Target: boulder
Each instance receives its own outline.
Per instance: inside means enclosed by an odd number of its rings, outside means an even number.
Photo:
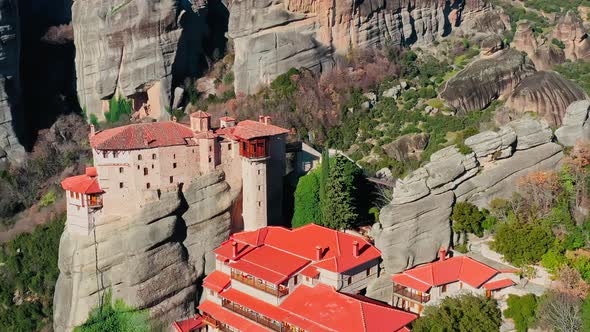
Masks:
[[[525,150],[540,145],[551,142],[553,136],[553,132],[545,120],[538,121],[529,117],[523,117],[525,118],[510,122],[508,125],[513,128],[517,136],[517,141],[516,150]]]
[[[505,106],[509,108],[518,115],[529,113],[534,113],[543,118],[552,126],[560,126],[568,106],[575,101],[588,98],[583,89],[573,82],[564,78],[559,74],[555,72],[540,71],[523,79],[506,100]]]
[[[395,194],[393,197],[392,204],[403,204],[415,201],[427,196],[430,192],[430,188],[427,186],[426,181],[428,174],[424,168],[419,168],[404,178],[397,181],[394,190]]]
[[[532,75],[535,71],[535,67],[528,57],[515,49],[507,49],[496,53],[491,56],[476,60],[468,65],[456,75],[445,83],[443,87],[440,95],[448,104],[461,111],[465,112],[481,110],[488,106],[491,102],[501,96],[507,95],[526,77]]]
[[[516,141],[517,135],[511,127],[503,127],[498,131],[485,131],[470,137],[465,140],[465,145],[469,146],[474,152],[478,158],[488,156],[508,149],[511,155],[512,147]]]
[[[467,171],[477,167],[477,161],[473,153],[466,156],[460,153],[455,146],[451,146],[433,153],[429,162],[424,167],[429,175],[426,181],[428,187],[432,190],[442,187],[446,189],[444,185],[451,183],[462,175]]]
[[[516,49],[525,52],[533,62],[537,70],[550,70],[555,65],[563,63],[566,60],[564,51],[546,40],[538,41],[534,34],[531,24],[527,20],[518,24],[511,46]]]
[[[409,160],[413,158],[418,159],[423,151],[427,145],[429,140],[429,135],[425,133],[420,133],[416,134],[410,134],[402,136],[394,141],[390,143],[383,146],[383,149],[388,156],[399,161],[405,161]]]
[[[499,51],[503,49],[504,47],[504,43],[502,37],[499,35],[495,35],[495,34],[489,36],[482,40],[480,44],[480,48],[481,52],[485,55],[490,55]]]
[[[567,59],[574,61],[579,59],[586,60],[590,60],[590,41],[588,37],[588,32],[578,14],[573,11],[569,11],[559,19],[552,33],[552,38],[555,38],[563,42],[565,46],[564,52]]]
[[[562,127],[556,130],[555,134],[559,143],[569,147],[574,146],[577,140],[581,139],[590,140],[590,123],[588,120],[590,112],[590,100],[582,100],[573,103],[566,109]]]

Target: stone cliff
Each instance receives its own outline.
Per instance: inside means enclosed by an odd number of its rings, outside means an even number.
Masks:
[[[163,193],[159,200],[148,204],[137,214],[121,216],[106,216],[97,224],[94,235],[82,236],[70,233],[66,228],[60,241],[59,264],[60,273],[54,296],[54,330],[67,331],[84,322],[90,310],[98,304],[106,289],[112,289],[113,299],[120,298],[133,307],[149,310],[151,316],[166,323],[192,314],[198,297],[197,281],[214,268],[213,250],[229,237],[231,223],[230,210],[234,197],[224,179],[223,173],[216,172],[198,178],[180,191]]]
[[[420,0],[416,1],[366,0],[361,1],[349,0],[336,1],[316,0],[234,0],[230,4],[229,34],[234,43],[236,56],[234,66],[236,92],[252,93],[292,67],[306,67],[315,71],[320,71],[333,66],[336,54],[344,54],[352,49],[382,46],[387,40],[399,45],[431,42],[438,37],[447,35],[464,24],[466,32],[473,34],[482,33],[496,33],[506,30],[506,24],[499,13],[483,0]]]
[[[513,192],[517,190],[516,183],[518,178],[532,171],[554,169],[563,157],[562,147],[552,142],[553,133],[546,122],[526,117],[501,127],[498,131],[486,131],[468,138],[464,143],[474,151],[467,155],[462,155],[455,146],[448,147],[433,154],[429,163],[416,170],[396,184],[392,202],[381,211],[380,221],[373,226],[372,234],[375,238],[375,245],[381,250],[385,272],[381,278],[368,287],[368,295],[388,301],[390,297],[391,288],[389,280],[389,275],[435,259],[439,248],[451,246],[452,236],[450,217],[454,203],[458,201],[468,201],[481,207],[486,206],[492,199],[497,197],[510,198]]]
[[[2,42],[0,45],[0,170],[7,161],[20,160],[24,154],[24,149],[17,139],[15,127],[21,125],[23,120],[17,110],[18,106],[19,82],[19,47],[18,24],[18,12],[16,0],[0,0],[0,38]]]
[[[76,50],[77,85],[80,105],[86,108],[88,114],[96,114],[100,120],[103,116],[105,101],[117,93],[133,99],[136,111],[144,103],[151,103],[152,112],[151,116],[156,118],[168,116],[164,108],[171,105],[173,97],[173,87],[182,83],[186,77],[196,77],[204,68],[204,41],[208,33],[207,16],[209,3],[205,0],[188,1],[168,0],[107,2],[99,0],[74,0],[72,11]]]
[[[590,41],[588,38],[588,32],[584,26],[583,22],[576,12],[570,11],[559,19],[555,28],[552,33],[552,37],[562,41],[565,46],[564,50],[566,58],[574,61],[578,59],[586,60],[590,60]]]

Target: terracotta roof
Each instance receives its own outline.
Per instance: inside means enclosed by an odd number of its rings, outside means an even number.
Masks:
[[[177,332],[190,332],[195,330],[205,325],[201,316],[199,315],[195,315],[195,317],[187,319],[182,321],[178,321],[173,323],[173,326]]]
[[[396,309],[383,304],[376,304],[375,301],[363,300],[364,297],[357,296],[353,297],[336,292],[333,288],[319,283],[314,288],[303,285],[299,286],[296,290],[281,303],[280,308],[294,314],[285,318],[287,322],[298,326],[302,319],[316,324],[327,330],[343,332],[372,331],[398,331],[416,319],[416,315]],[[292,321],[293,318],[299,318],[298,322]],[[308,329],[311,331],[319,329]]]
[[[221,116],[220,121],[222,121],[228,122],[235,121],[235,118],[226,116],[222,117]]]
[[[86,174],[65,178],[61,183],[62,188],[68,191],[75,192],[83,194],[96,194],[105,192],[100,188],[96,174],[96,167],[88,167],[86,170]]]
[[[187,145],[193,136],[193,133],[190,128],[182,124],[174,122],[154,122],[150,123],[132,124],[102,131],[97,133],[90,138],[90,143],[93,148],[99,150],[132,150],[181,145]]]
[[[301,275],[312,278],[316,278],[321,273],[313,266],[308,266],[300,272]]]
[[[256,332],[259,331],[267,331],[269,330],[239,315],[229,311],[218,305],[210,301],[206,301],[201,304],[198,307],[201,311],[206,313],[211,316],[217,320],[222,322],[240,331]]]
[[[396,275],[392,276],[392,280],[407,287],[422,291],[428,286],[438,286],[454,282],[461,281],[466,283],[475,288],[479,288],[484,283],[500,272],[484,264],[469,257],[462,256],[460,257],[454,257],[419,266]]]
[[[289,130],[276,126],[269,124],[265,124],[261,122],[257,121],[249,120],[240,121],[236,126],[224,128],[217,131],[218,134],[223,134],[247,140],[255,138],[274,136],[289,133]]]
[[[218,293],[227,287],[231,283],[230,277],[226,274],[220,271],[216,270],[207,276],[203,281],[203,286],[212,290]]]
[[[496,280],[498,281],[489,282],[484,284],[483,287],[488,290],[496,290],[512,286],[514,285],[514,283],[511,279],[505,278],[507,279]]]
[[[199,118],[206,118],[211,117],[211,114],[208,113],[200,110],[196,112],[190,114],[190,117]]]
[[[245,293],[239,291],[233,288],[231,288],[220,294],[222,298],[224,298],[255,311],[262,315],[267,317],[281,322],[285,320],[289,313],[279,307],[258,299]]]

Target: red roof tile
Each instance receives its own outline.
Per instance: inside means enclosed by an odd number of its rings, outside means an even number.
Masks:
[[[208,112],[204,112],[200,110],[196,112],[190,114],[190,117],[199,118],[204,118],[211,117],[211,114],[207,113]]]
[[[300,272],[301,275],[312,278],[316,278],[321,273],[313,266],[308,266]]]
[[[97,177],[86,175],[89,174],[96,175],[96,168],[92,167],[92,168],[87,169],[86,174],[71,177],[64,179],[61,183],[62,189],[69,191],[84,194],[96,194],[105,192],[100,188]]]
[[[284,300],[280,307],[294,315],[287,316],[286,321],[295,325],[299,324],[291,319],[299,317],[300,324],[301,318],[314,323],[328,330],[343,332],[374,331],[398,331],[416,319],[416,315],[398,310],[383,304],[376,304],[372,301],[365,301],[358,297],[353,297],[338,293],[331,287],[319,284],[313,288],[303,285],[299,286],[291,295]]]
[[[238,123],[235,127],[231,127],[233,135],[245,140],[256,138],[272,136],[280,135],[289,133],[289,130],[276,126],[269,124],[268,125],[257,121],[247,120]]]
[[[220,121],[231,122],[231,121],[235,121],[235,118],[226,116],[224,116],[220,118]]]
[[[244,260],[240,260],[229,264],[230,267],[238,270],[242,272],[253,276],[261,279],[267,282],[272,284],[277,285],[281,283],[286,280],[289,276],[281,274],[261,266],[253,264]]]
[[[498,281],[489,282],[484,284],[483,287],[488,290],[496,290],[512,286],[514,285],[514,283],[511,279],[505,278],[507,279],[496,280]]]
[[[203,286],[212,290],[218,293],[227,287],[231,283],[230,276],[220,271],[216,270],[207,276],[203,281]]]
[[[231,288],[219,294],[224,298],[240,305],[248,308],[257,312],[262,315],[267,317],[281,322],[285,320],[289,313],[282,309],[276,306],[262,300],[260,300],[237,290]]]
[[[229,311],[218,305],[210,301],[205,301],[197,307],[203,312],[211,316],[217,320],[222,322],[240,331],[256,332],[259,331],[269,331],[269,330],[249,320]]]
[[[202,319],[203,318],[199,315],[195,315],[195,317],[187,319],[182,321],[175,322],[174,321],[173,326],[177,332],[190,332],[204,326],[205,324]]]
[[[98,150],[134,150],[169,146],[182,145],[187,145],[194,134],[188,126],[174,122],[154,122],[150,123],[133,124],[106,130],[99,132],[90,138],[91,147]]]
[[[392,276],[392,280],[396,283],[415,290],[423,292],[426,292],[430,290],[432,286],[408,275],[403,273],[401,274],[397,274]]]

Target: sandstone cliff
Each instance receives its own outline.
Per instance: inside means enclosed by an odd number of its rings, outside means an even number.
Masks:
[[[60,273],[54,296],[54,330],[67,331],[84,322],[91,308],[96,306],[107,288],[112,288],[113,298],[121,298],[129,305],[142,309],[148,308],[152,316],[166,323],[193,314],[198,291],[196,282],[213,269],[214,262],[212,250],[228,238],[230,230],[230,209],[233,197],[222,173],[214,173],[198,178],[180,192],[163,193],[158,201],[148,204],[138,214],[122,216],[107,216],[96,226],[95,235],[83,236],[70,233],[66,227],[60,242],[59,265]]]
[[[483,0],[457,0],[453,1],[433,0],[408,1],[374,0],[357,1],[351,0],[334,1],[318,0],[233,0],[230,5],[229,35],[234,42],[236,56],[234,66],[236,92],[252,93],[258,90],[261,85],[268,84],[278,75],[285,72],[292,67],[305,67],[317,71],[333,66],[335,54],[344,54],[351,49],[379,46],[388,41],[401,45],[431,42],[438,37],[447,35],[467,22],[463,33],[495,33],[504,31],[506,26],[499,13]]]
[[[516,189],[516,179],[532,171],[551,169],[555,168],[563,157],[562,147],[552,142],[553,134],[546,122],[526,118],[510,123],[496,131],[487,131],[468,138],[464,143],[474,151],[468,155],[462,155],[453,145],[433,154],[430,162],[396,183],[392,202],[381,211],[380,221],[373,226],[372,234],[375,238],[375,245],[381,250],[385,271],[384,276],[369,286],[368,295],[388,301],[390,297],[391,287],[387,281],[390,275],[414,266],[434,260],[440,247],[448,247],[452,242],[451,224],[449,218],[455,201],[469,201],[483,208],[495,197],[509,198]]]
[[[73,25],[75,38],[76,54],[77,85],[80,105],[87,108],[87,114],[96,114],[99,118],[103,118],[103,101],[119,93],[133,99],[137,109],[148,100],[147,90],[155,86],[155,90],[149,93],[154,112],[153,117],[165,117],[164,108],[171,105],[173,84],[180,84],[187,75],[194,77],[202,70],[203,42],[207,32],[207,0],[187,1],[167,0],[106,2],[101,0],[75,0],[72,9]]]
[[[560,126],[568,106],[573,102],[587,98],[586,93],[575,83],[564,78],[556,72],[539,71],[523,79],[510,95],[506,101],[506,106],[516,113],[523,114],[528,112],[535,113],[542,117],[552,126]]]
[[[23,123],[17,110],[18,106],[19,80],[18,82],[19,56],[18,17],[17,0],[0,0],[0,39],[3,41],[0,44],[0,169],[7,160],[20,160],[24,154],[24,150],[17,138],[15,130],[19,120]]]
[[[564,49],[566,58],[574,61],[578,59],[590,60],[590,41],[588,38],[588,32],[584,26],[583,22],[575,12],[570,11],[560,18],[553,32],[552,37],[562,41],[566,47]]]
[[[555,134],[559,142],[560,143],[565,146],[570,147],[574,146],[577,140],[580,139],[590,140],[590,123],[589,119],[590,115],[590,100],[582,100],[573,103],[567,108],[562,127],[556,130]]]
[[[538,70],[550,70],[555,65],[563,63],[566,59],[564,51],[562,50],[545,39],[537,40],[533,32],[531,25],[527,22],[522,22],[518,24],[511,47],[515,48],[521,51],[526,52],[533,62]]]

